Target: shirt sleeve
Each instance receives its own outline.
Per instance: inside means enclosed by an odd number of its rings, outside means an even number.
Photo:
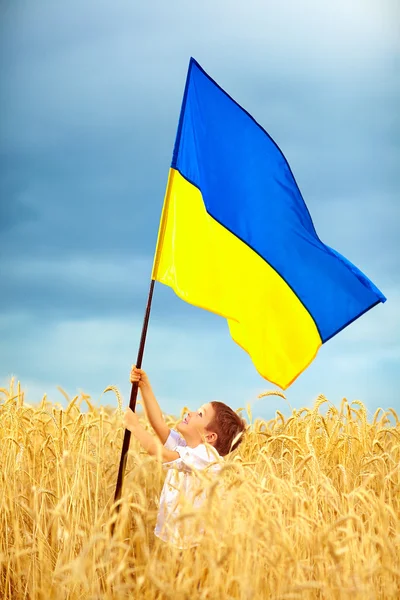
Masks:
[[[168,437],[165,443],[164,442],[164,447],[169,450],[176,450],[178,446],[179,447],[184,447],[186,446],[186,442],[183,437],[179,435],[179,434],[176,430],[172,429],[171,429]]]
[[[172,449],[179,453],[179,457],[173,461],[169,462],[163,464],[164,468],[174,468],[180,471],[191,472],[193,469],[198,470],[204,469],[213,463],[218,463],[220,459],[216,452],[214,452],[203,444],[201,444],[195,448],[191,448],[187,446],[178,446]]]

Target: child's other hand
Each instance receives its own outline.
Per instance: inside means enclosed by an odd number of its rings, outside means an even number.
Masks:
[[[129,431],[133,431],[139,424],[139,420],[137,414],[135,413],[128,407],[126,410],[124,420],[125,428],[129,430]]]
[[[150,384],[147,374],[143,371],[144,370],[139,369],[134,365],[133,364],[130,374],[130,381],[131,383],[138,382],[139,386],[139,388],[143,388],[151,385]]]

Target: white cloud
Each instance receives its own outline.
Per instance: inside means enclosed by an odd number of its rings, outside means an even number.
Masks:
[[[325,203],[311,184],[325,188],[344,177],[339,164],[349,161],[349,171],[394,163],[395,155],[383,140],[395,126],[384,119],[395,114],[389,104],[395,99],[394,59],[399,46],[397,2],[365,0],[329,2],[298,0],[236,2],[217,0],[142,3],[125,0],[112,4],[107,0],[61,3],[49,0],[21,3],[17,0],[9,6],[4,34],[8,49],[2,98],[4,118],[2,137],[7,153],[22,152],[23,167],[29,162],[35,174],[26,176],[27,201],[45,213],[43,230],[62,231],[65,215],[83,217],[68,201],[68,193],[80,203],[89,198],[106,235],[109,222],[102,214],[101,202],[122,196],[127,177],[140,181],[141,191],[131,190],[132,212],[142,209],[148,182],[140,171],[147,162],[152,176],[157,179],[154,163],[170,157],[189,56],[194,55],[214,78],[261,122],[271,124],[271,132],[286,152],[292,148],[294,170],[310,183],[321,237],[364,269],[372,244],[367,241],[373,231],[380,240],[379,258],[365,271],[374,279],[380,276],[379,260],[389,262],[383,289],[389,302],[372,310],[328,343],[287,393],[292,406],[307,405],[321,392],[337,403],[343,395],[364,400],[372,410],[384,400],[397,406],[399,318],[399,292],[394,254],[389,258],[389,236],[396,248],[396,195],[388,197],[377,183],[373,202],[366,201],[359,190],[355,195],[334,195]],[[132,305],[132,319],[115,316],[110,303],[110,316],[76,319],[38,320],[36,312],[17,308],[0,318],[2,379],[14,371],[33,397],[46,392],[57,398],[56,385],[64,386],[72,396],[81,387],[97,399],[108,384],[118,384],[127,399],[129,365],[135,360],[140,332],[142,306]],[[272,386],[258,377],[247,355],[234,345],[223,320],[193,308],[177,308],[173,319],[166,307],[176,305],[162,292],[156,294],[144,364],[151,374],[164,411],[179,412],[179,407],[217,398],[237,406],[256,398],[257,393]],[[56,294],[66,287],[100,295],[106,285],[117,297],[126,287],[146,293],[151,259],[76,257],[14,260],[6,265],[8,283],[23,285],[27,297],[37,282],[49,282]],[[87,158],[85,146],[115,151],[115,163],[129,161],[129,171],[113,172],[108,161],[94,159],[91,173],[71,169],[71,178],[82,176],[79,189],[71,191],[65,180],[65,197],[53,183],[47,165],[37,161],[41,151],[51,149],[60,167]],[[286,403],[274,398],[257,401],[255,413],[270,417]],[[27,229],[39,227],[32,222],[19,229],[12,241],[13,247],[23,243]],[[197,315],[190,324],[179,322],[175,314]],[[128,139],[131,144],[127,160],[125,149]],[[76,228],[71,228],[71,251]],[[42,197],[54,198],[49,207]],[[65,153],[64,142],[74,142]],[[380,180],[390,179],[384,170]],[[34,238],[32,254],[39,242]]]
[[[25,52],[10,54],[3,103],[12,102],[15,118],[3,124],[3,138],[22,147],[53,147],[77,129],[95,139],[98,133],[114,135],[128,129],[131,135],[144,137],[135,114],[140,114],[140,122],[167,127],[164,114],[178,115],[188,58],[193,53],[216,79],[251,110],[256,109],[261,99],[246,95],[246,88],[265,79],[287,78],[291,82],[328,86],[333,90],[338,79],[367,80],[384,74],[390,53],[399,48],[398,32],[394,15],[394,3],[368,0],[325,2],[318,0],[287,0],[277,3],[255,0],[246,3],[210,0],[190,4],[182,0],[173,3],[155,2],[150,9],[147,5],[127,0],[112,4],[95,0],[83,3],[36,2],[24,6],[24,10],[11,9],[6,33],[18,39]],[[30,103],[24,101],[29,93]]]
[[[151,375],[162,409],[166,412],[178,414],[183,406],[195,407],[207,400],[219,399],[237,408],[250,402],[254,404],[254,414],[271,418],[277,408],[287,413],[287,402],[275,397],[256,401],[257,394],[273,386],[259,377],[247,355],[231,341],[225,320],[190,306],[197,315],[202,326],[184,328],[161,319],[156,312],[151,316],[143,366]],[[15,315],[11,327],[26,326],[26,338],[30,342],[25,346],[20,335],[9,342],[7,356],[1,357],[3,381],[9,374],[6,365],[15,370],[23,385],[26,380],[30,390],[39,395],[46,392],[54,396],[55,386],[60,385],[72,396],[82,389],[97,401],[107,385],[118,385],[127,402],[130,389],[128,378],[130,366],[136,359],[142,323],[139,319],[126,320],[115,318],[72,320],[40,324],[34,330],[27,317],[25,322]],[[381,393],[385,394],[386,402],[396,408],[399,399],[394,395],[393,378],[385,381],[379,375],[386,367],[399,361],[398,329],[393,335],[390,315],[384,315],[384,310],[373,309],[323,347],[314,362],[286,393],[288,400],[292,406],[310,405],[319,393],[325,393],[336,405],[343,396],[365,401],[371,411],[381,403]],[[102,403],[111,403],[111,398],[102,398]],[[27,401],[34,401],[28,393]]]
[[[3,360],[2,378],[6,379],[11,373],[4,372],[5,363],[13,367],[24,385],[25,378],[35,393],[50,391],[41,387],[47,382],[51,389],[56,383],[73,395],[81,388],[96,399],[108,385],[119,385],[126,398],[129,390],[129,366],[135,362],[142,324],[138,319],[130,321],[115,319],[100,319],[72,320],[44,324],[26,333],[30,340],[29,347],[22,343],[8,344],[7,360]],[[252,372],[252,367],[243,360],[243,381],[228,360],[243,352],[230,341],[226,325],[221,318],[214,328],[193,331],[185,330],[151,321],[145,353],[144,366],[153,377],[163,410],[178,411],[185,404],[196,405],[206,399],[223,399],[238,404],[251,399],[249,392],[252,386],[246,380]],[[167,399],[175,395],[175,401],[169,409]],[[18,317],[14,317],[14,324],[18,323]],[[258,387],[254,387],[254,397]],[[253,373],[253,380],[258,377]]]
[[[63,286],[70,286],[77,289],[91,288],[94,293],[96,289],[100,290],[106,287],[112,290],[116,294],[121,293],[123,286],[129,284],[140,290],[146,287],[150,279],[152,262],[151,258],[144,258],[132,256],[105,257],[87,256],[79,256],[35,257],[29,258],[25,257],[17,257],[8,262],[5,266],[9,280],[22,281],[28,286],[35,282],[43,280],[47,281],[56,287],[62,282]]]

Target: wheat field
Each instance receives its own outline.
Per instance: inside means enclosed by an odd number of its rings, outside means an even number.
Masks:
[[[198,548],[181,552],[160,542],[153,533],[164,474],[159,462],[143,453],[132,438],[129,452],[121,506],[118,515],[112,506],[123,435],[122,402],[117,389],[107,388],[118,396],[118,409],[94,406],[88,396],[66,397],[67,409],[44,398],[35,406],[26,405],[20,386],[11,381],[10,388],[0,390],[0,600],[36,599],[83,600],[131,598],[150,599],[335,599],[399,599],[400,595],[400,425],[395,411],[379,409],[368,421],[365,406],[357,401],[350,404],[344,399],[338,408],[321,395],[312,407],[294,411],[287,419],[278,410],[271,421],[253,420],[248,408],[249,427],[241,447],[226,460],[222,473],[217,478],[201,474],[205,486],[209,487],[208,500],[199,513],[184,506],[181,519],[190,519],[194,526],[205,523],[205,534]],[[177,420],[168,416],[168,423],[173,427]],[[114,521],[114,536],[109,532]],[[277,402],[274,397],[262,401]]]

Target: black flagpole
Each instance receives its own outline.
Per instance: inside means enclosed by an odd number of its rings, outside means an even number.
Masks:
[[[123,480],[126,466],[127,454],[129,448],[131,433],[129,430],[125,429],[118,474],[114,499],[114,503],[117,503],[121,499]],[[136,365],[137,368],[141,368],[144,351],[149,320],[155,280],[152,278],[150,285],[147,303],[140,342]],[[138,381],[132,384],[129,407],[135,412],[138,389]],[[115,522],[113,522],[111,529],[111,536],[114,532]],[[118,503],[115,508],[118,514],[121,505]]]
[[[169,173],[166,193],[163,206],[162,211],[155,254],[151,280],[142,331],[136,365],[137,368],[141,368],[151,308],[155,279],[154,279],[159,263],[162,244],[165,232],[167,216],[168,203],[171,180],[171,175]],[[125,429],[115,493],[114,499],[115,509],[118,514],[121,505],[119,501],[121,497],[123,481],[131,434],[129,430]],[[129,407],[135,412],[138,389],[138,381],[132,384]],[[111,535],[113,535],[115,526],[115,520],[111,526]]]

